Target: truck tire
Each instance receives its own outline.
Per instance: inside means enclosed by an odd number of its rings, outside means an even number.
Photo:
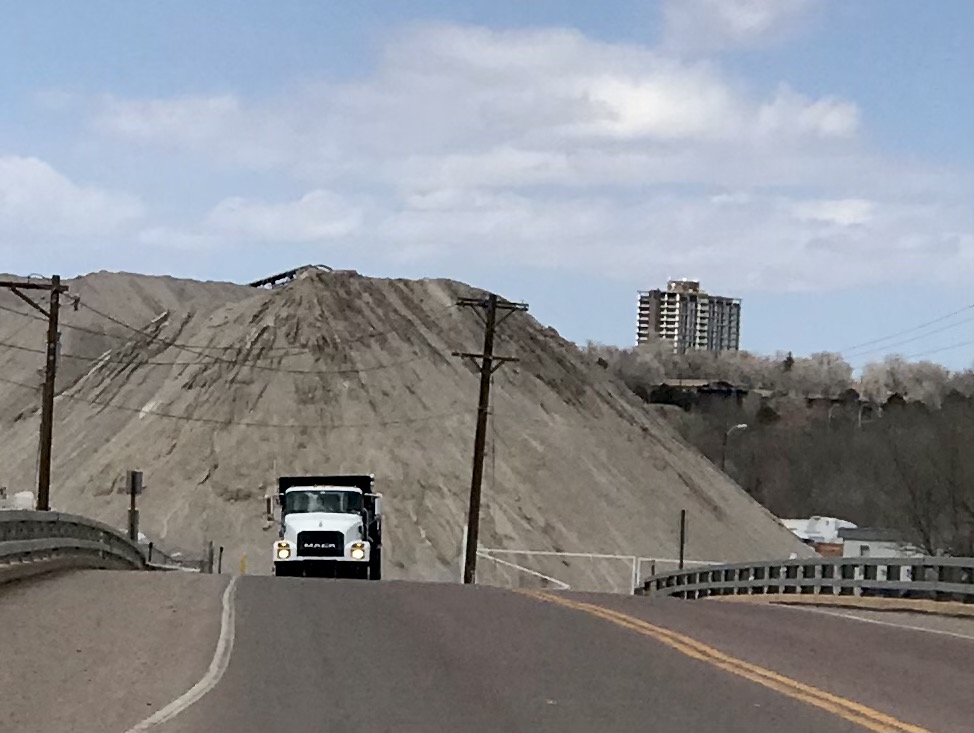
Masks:
[[[369,567],[368,576],[370,580],[381,580],[381,548],[375,548],[372,552],[369,563]]]

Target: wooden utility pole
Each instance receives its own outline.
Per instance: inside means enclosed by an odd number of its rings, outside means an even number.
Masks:
[[[42,393],[40,432],[39,441],[40,463],[38,473],[37,509],[45,511],[50,509],[50,490],[54,403],[59,341],[59,326],[60,294],[68,291],[68,287],[61,284],[60,276],[54,275],[49,283],[30,281],[23,282],[9,281],[0,281],[0,287],[6,288],[34,309],[44,315],[48,322],[46,350],[45,377]],[[50,291],[49,308],[46,310],[23,292],[29,290]]]
[[[137,496],[141,494],[143,489],[143,475],[141,471],[129,471],[127,475],[127,482],[130,499],[130,503],[128,519],[128,531],[129,539],[133,542],[138,542],[139,528],[139,512],[137,508]]]
[[[679,534],[679,549],[678,570],[684,570],[686,538],[687,514],[686,509],[681,509],[680,513]]]
[[[470,495],[469,500],[463,581],[466,585],[474,583],[479,535],[483,469],[490,402],[491,377],[496,370],[506,362],[516,361],[515,357],[496,357],[493,352],[496,328],[514,312],[527,312],[527,304],[501,301],[496,294],[491,293],[483,298],[459,298],[456,305],[470,307],[483,311],[481,317],[485,326],[483,352],[478,354],[453,351],[453,355],[480,361],[480,382]],[[498,320],[497,315],[498,310],[505,311],[505,315]]]

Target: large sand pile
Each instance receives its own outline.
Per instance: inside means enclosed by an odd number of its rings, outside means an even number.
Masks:
[[[455,580],[469,481],[478,378],[472,364],[450,356],[452,350],[479,350],[483,327],[474,312],[453,306],[456,296],[480,294],[456,282],[370,279],[351,272],[310,271],[277,290],[103,272],[68,283],[83,305],[76,311],[65,307],[56,414],[52,506],[124,526],[128,498],[122,493],[125,470],[142,469],[147,489],[141,501],[143,531],[168,546],[196,550],[208,539],[224,546],[233,568],[246,552],[250,572],[268,572],[271,534],[263,519],[264,497],[281,473],[372,472],[387,498],[387,577]],[[487,461],[482,543],[485,547],[676,557],[678,510],[689,510],[689,557],[726,560],[784,557],[805,549],[770,515],[601,370],[585,361],[574,346],[523,313],[504,322],[496,352],[519,356],[520,363],[503,367],[495,377],[493,426]],[[39,392],[10,384],[40,385],[45,323],[25,315],[30,309],[6,291],[0,293],[0,379],[0,483],[12,492],[34,486]],[[580,586],[596,587],[605,572],[617,573],[625,585],[628,570],[582,560],[568,562],[509,557]],[[486,580],[493,563],[482,561]]]

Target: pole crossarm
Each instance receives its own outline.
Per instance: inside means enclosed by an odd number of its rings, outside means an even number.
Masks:
[[[452,356],[469,358],[474,359],[482,359],[486,358],[485,354],[464,352],[452,352]],[[492,356],[491,359],[496,362],[507,363],[518,362],[521,360],[516,357],[508,357]]]
[[[49,283],[43,283],[31,281],[20,281],[0,280],[0,288],[4,288],[26,290],[35,290],[50,291],[56,289],[62,293],[68,292],[69,288],[67,285],[61,284],[59,280],[56,285],[53,281]]]

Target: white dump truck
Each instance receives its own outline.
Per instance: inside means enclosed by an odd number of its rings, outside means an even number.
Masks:
[[[280,509],[279,536],[273,547],[274,571],[276,576],[334,577],[381,580],[382,528],[382,496],[374,491],[374,475],[322,475],[318,476],[288,476],[279,478],[277,503]]]

